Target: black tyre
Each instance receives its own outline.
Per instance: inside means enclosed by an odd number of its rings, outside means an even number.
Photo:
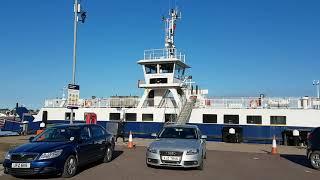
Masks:
[[[72,177],[76,174],[77,170],[77,160],[74,155],[70,155],[65,162],[64,167],[62,174],[63,179],[64,178],[68,178]]]
[[[310,158],[310,162],[313,168],[317,170],[320,170],[320,151],[315,151],[311,153]]]
[[[150,164],[146,163],[146,166],[150,168],[152,167]]]
[[[197,168],[198,170],[202,171],[204,166],[203,159],[202,159],[199,166]]]
[[[107,163],[111,161],[113,157],[113,148],[110,146],[109,145],[106,149],[105,154],[103,160],[104,163]]]

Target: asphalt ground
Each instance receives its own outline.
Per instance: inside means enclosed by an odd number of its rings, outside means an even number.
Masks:
[[[137,147],[133,150],[128,149],[124,146],[116,146],[115,159],[111,162],[106,164],[102,163],[95,163],[80,169],[76,176],[71,179],[88,180],[108,179],[117,180],[168,180],[172,179],[177,180],[211,180],[215,179],[222,180],[230,180],[234,179],[241,180],[278,180],[301,180],[306,179],[310,180],[315,179],[319,180],[320,172],[313,169],[310,166],[304,155],[294,155],[290,154],[272,155],[265,153],[255,153],[239,152],[223,151],[209,150],[207,153],[207,158],[204,165],[204,170],[200,171],[195,169],[157,168],[148,168],[145,164],[145,154],[146,148],[142,146]],[[0,174],[0,180],[17,179],[8,175]],[[44,178],[56,179],[60,179],[53,177],[46,177]]]

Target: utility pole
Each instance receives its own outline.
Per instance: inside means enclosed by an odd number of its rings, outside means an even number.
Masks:
[[[86,12],[82,11],[79,3],[78,0],[75,0],[74,3],[74,34],[73,51],[73,58],[72,75],[72,80],[71,84],[74,85],[76,84],[76,56],[77,38],[77,33],[78,23],[80,20],[83,24],[84,23],[86,16]],[[73,124],[73,121],[74,115],[73,115],[75,107],[71,107],[70,122],[70,124]],[[80,18],[79,18],[78,14],[79,15],[80,13]]]
[[[314,86],[316,86],[317,98],[318,99],[320,99],[320,89],[319,85],[320,87],[319,83],[320,85],[320,80],[314,80],[313,83]]]
[[[319,88],[320,84],[320,80],[315,80],[314,79],[313,84],[316,88],[317,96],[316,102],[319,103],[320,99],[320,86]],[[320,109],[320,105],[318,103],[316,107],[318,109]]]

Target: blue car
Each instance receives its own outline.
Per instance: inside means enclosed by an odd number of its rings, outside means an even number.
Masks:
[[[93,124],[77,124],[73,125],[61,125],[49,128],[34,138],[30,137],[30,142],[13,149],[6,153],[3,165],[4,167],[4,173],[13,175],[14,176],[23,176],[47,174],[58,174],[65,178],[71,177],[75,175],[79,166],[82,166],[95,161],[100,160],[104,162],[108,162],[112,160],[113,153],[115,145],[113,136],[106,131],[103,127]]]

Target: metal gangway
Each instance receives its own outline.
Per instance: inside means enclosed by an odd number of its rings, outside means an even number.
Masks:
[[[186,100],[186,104],[185,102],[184,105],[180,112],[176,122],[178,124],[184,124],[188,123],[193,109],[196,102],[196,100],[195,99],[191,99],[187,101]]]

